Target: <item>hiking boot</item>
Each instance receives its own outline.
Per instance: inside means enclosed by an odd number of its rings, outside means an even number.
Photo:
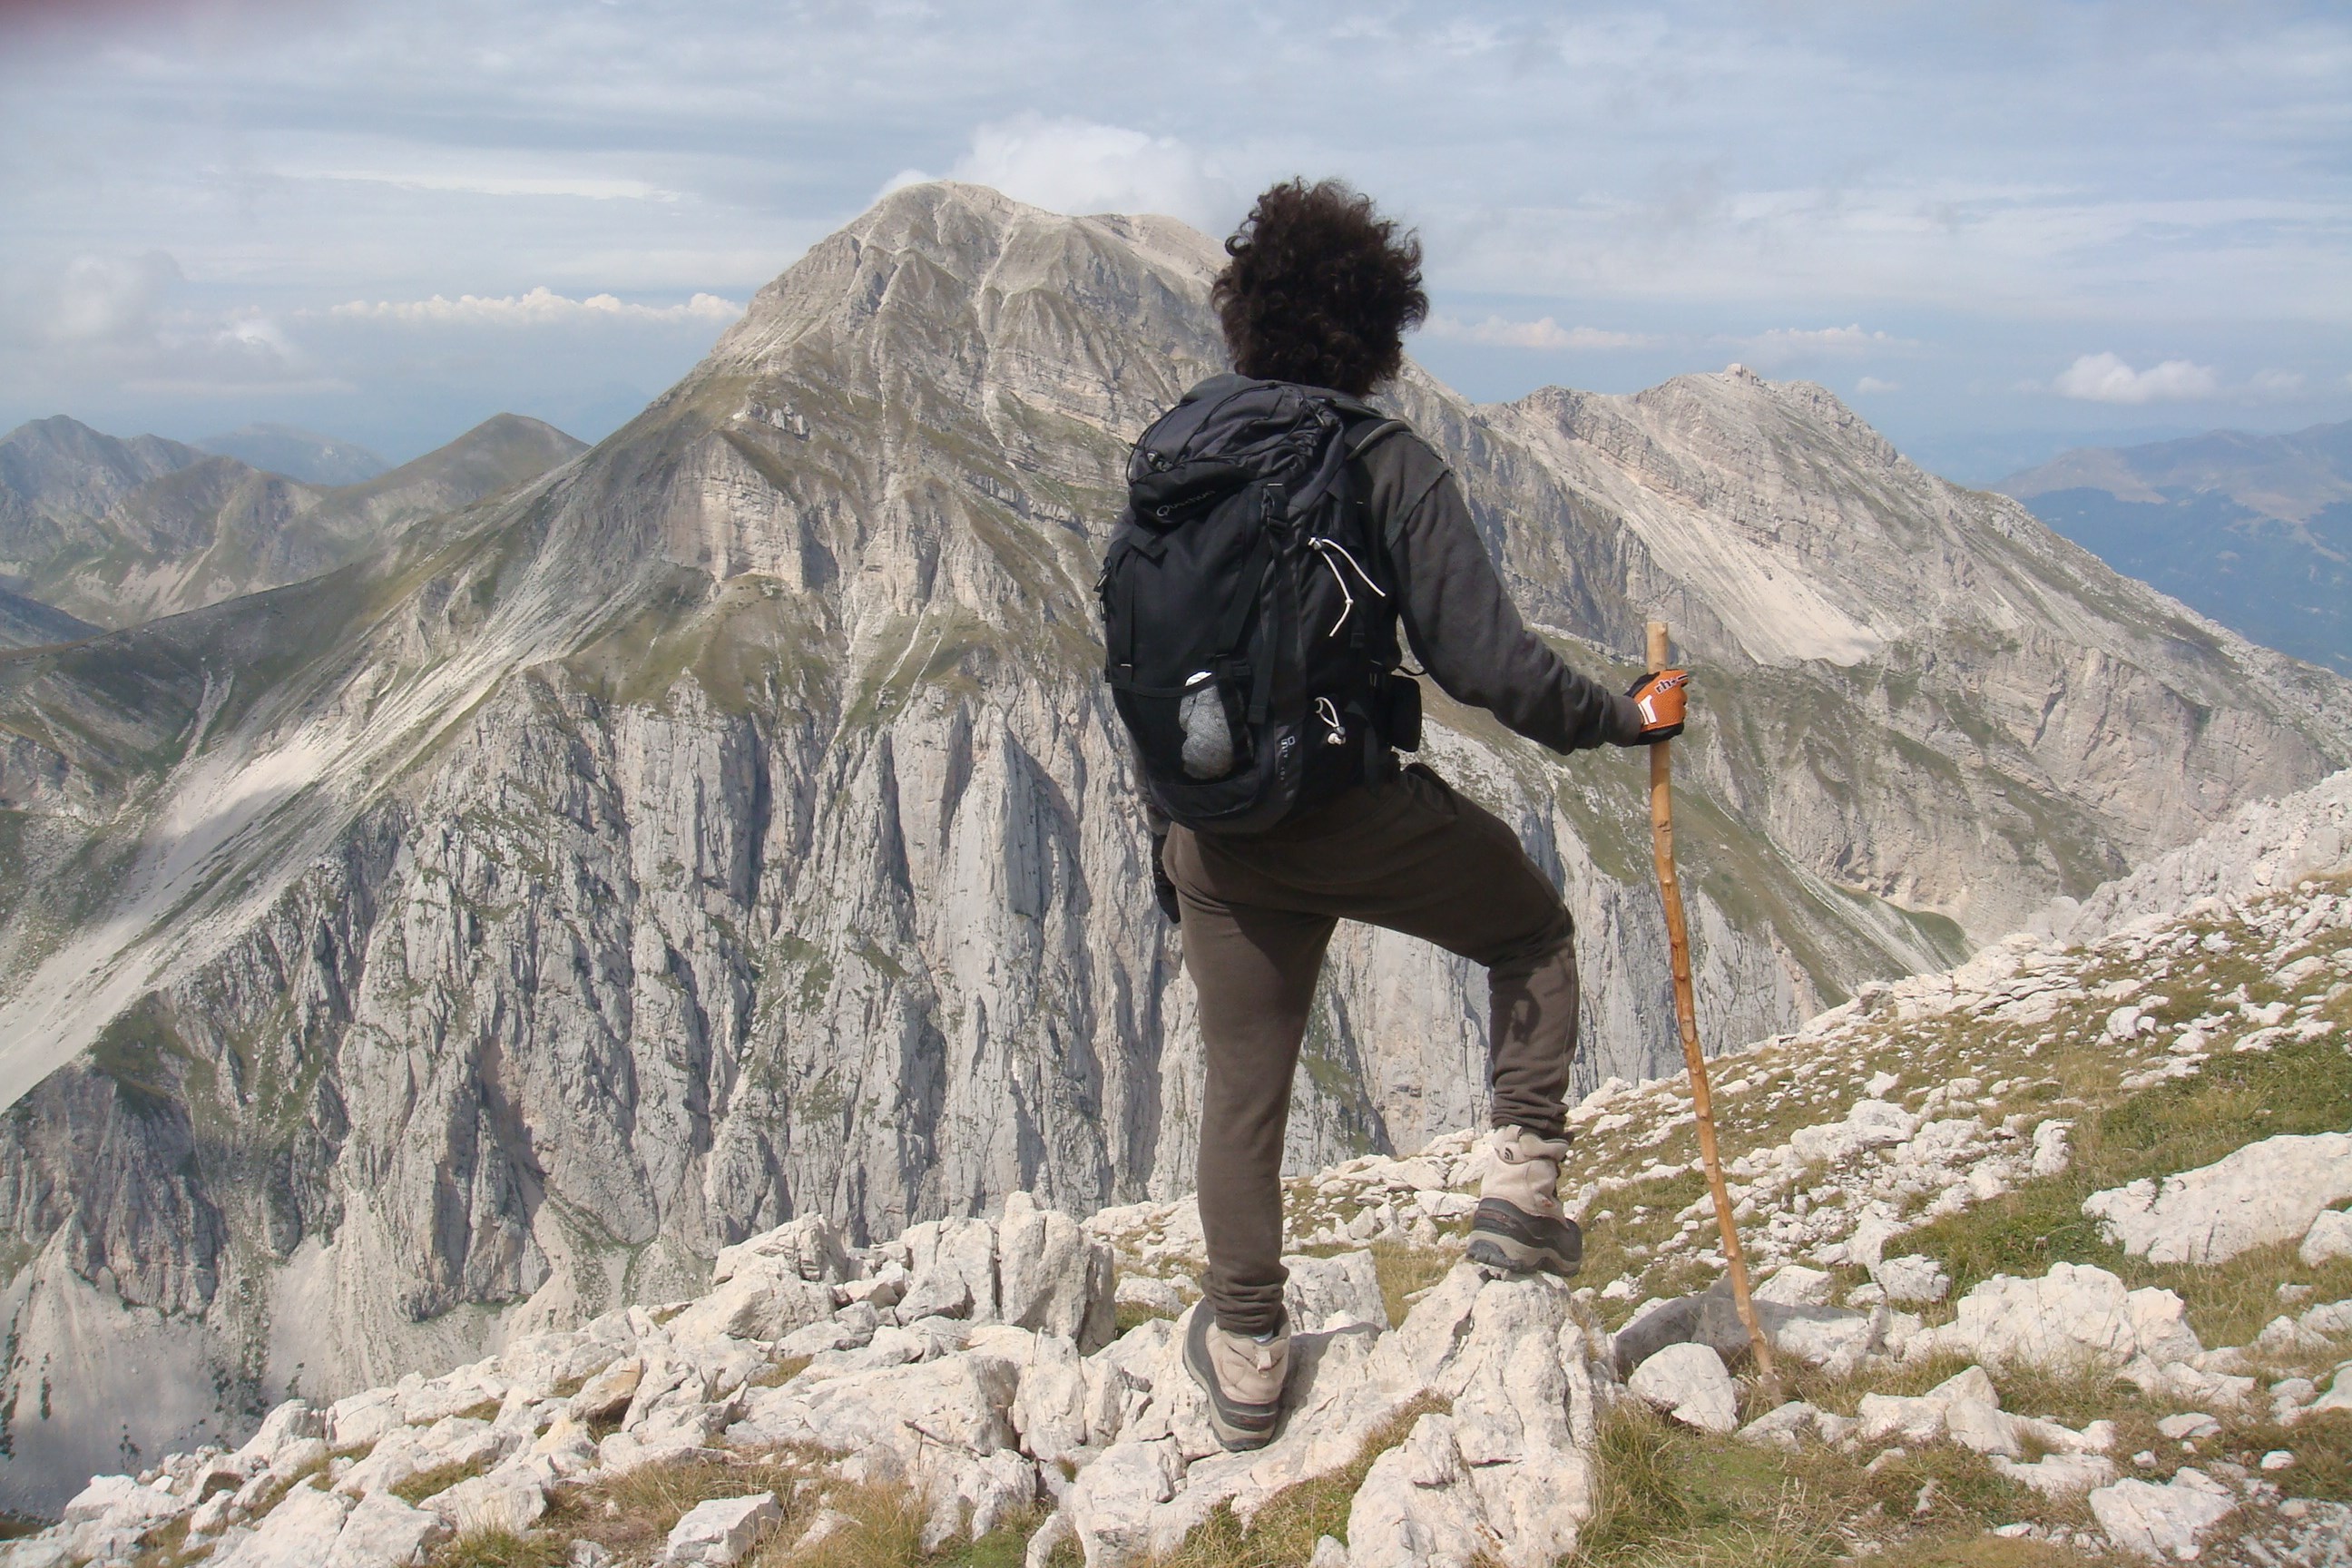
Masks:
[[[1216,1327],[1212,1306],[1204,1300],[1193,1308],[1185,1342],[1184,1362],[1187,1371],[1208,1394],[1211,1426],[1226,1449],[1235,1451],[1260,1448],[1271,1440],[1279,1416],[1288,1367],[1289,1333],[1287,1324],[1270,1340],[1260,1341]]]
[[[1558,1194],[1561,1165],[1570,1146],[1565,1139],[1549,1140],[1520,1127],[1497,1128],[1489,1144],[1489,1164],[1482,1184],[1466,1252],[1472,1262],[1514,1273],[1542,1271],[1566,1278],[1579,1273],[1582,1239],[1577,1224],[1565,1216]]]

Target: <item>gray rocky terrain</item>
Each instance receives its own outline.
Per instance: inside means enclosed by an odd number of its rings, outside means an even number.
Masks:
[[[0,649],[50,645],[76,640],[96,634],[101,629],[0,584]]]
[[[1198,1048],[1097,665],[1089,587],[1129,439],[1220,354],[1205,300],[1215,245],[1169,219],[1054,217],[969,186],[901,190],[765,288],[707,361],[609,440],[495,501],[424,520],[329,574],[60,648],[0,655],[0,1200],[6,1237],[4,1501],[47,1507],[127,1458],[243,1437],[288,1394],[323,1401],[708,1287],[721,1249],[807,1216],[861,1246],[1031,1194],[1060,1210],[1171,1199],[1189,1184]],[[2063,896],[2080,898],[2256,800],[2309,784],[2352,759],[2352,704],[2340,679],[2244,643],[2053,536],[2014,503],[1924,475],[1823,391],[1732,370],[1616,398],[1556,391],[1480,408],[1414,373],[1393,399],[1453,461],[1521,603],[1583,667],[1627,679],[1643,618],[1664,614],[1703,674],[1677,809],[1706,1040],[1769,1037],[1875,983],[1946,966]],[[1429,762],[1501,811],[1569,892],[1587,983],[1580,1089],[1654,1079],[1676,1059],[1637,756],[1554,758],[1436,700]],[[1484,997],[1466,966],[1409,943],[1352,931],[1337,943],[1293,1118],[1295,1169],[1418,1148],[1482,1113]]]
[[[1475,1129],[1442,1134],[1409,1158],[1363,1155],[1288,1184],[1294,1371],[1288,1417],[1262,1452],[1222,1453],[1180,1356],[1201,1237],[1191,1199],[1119,1205],[1078,1221],[1015,1192],[984,1216],[929,1222],[862,1247],[812,1214],[721,1250],[707,1293],[514,1338],[500,1353],[440,1373],[274,1410],[255,1435],[91,1479],[49,1531],[0,1552],[5,1568],[163,1561],[234,1567],[555,1562],[619,1567],[904,1563],[984,1541],[961,1561],[1175,1568],[1246,1562],[1334,1568],[1549,1568],[1564,1562],[2132,1562],[2336,1568],[2352,1553],[2352,855],[2268,854],[2260,890],[2151,910],[2087,946],[2021,934],[1951,971],[1888,985],[1714,1064],[1734,1201],[1759,1271],[1759,1308],[1784,1382],[1766,1383],[1720,1285],[1710,1207],[1692,1169],[1688,1080],[1606,1086],[1579,1105],[1570,1181],[1591,1238],[1587,1283],[1490,1278],[1456,1258],[1483,1160]],[[2345,779],[2263,809],[2341,834]]]

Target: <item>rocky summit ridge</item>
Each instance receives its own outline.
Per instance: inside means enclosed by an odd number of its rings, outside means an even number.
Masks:
[[[821,1215],[798,1218],[721,1251],[709,1292],[519,1338],[488,1360],[320,1403],[287,1402],[237,1448],[212,1446],[89,1482],[50,1531],[0,1551],[5,1568],[99,1563],[402,1565],[540,1562],[589,1565],[1079,1561],[1092,1568],[1256,1562],[1391,1568],[1630,1561],[1769,1561],[2075,1562],[2342,1564],[2352,1539],[2352,775],[2341,775],[2167,858],[2176,876],[2234,858],[2250,890],[2140,911],[2088,943],[2021,934],[1949,973],[1897,982],[1715,1064],[1734,1200],[1759,1268],[1759,1304],[1787,1383],[1766,1388],[1718,1281],[1710,1208],[1691,1163],[1687,1083],[1608,1084],[1576,1108],[1575,1183],[1596,1285],[1492,1278],[1455,1259],[1480,1163],[1474,1131],[1444,1134],[1411,1157],[1362,1156],[1289,1183],[1293,1403],[1276,1441],[1257,1454],[1223,1454],[1180,1359],[1201,1235],[1190,1200],[1107,1208],[1080,1222],[1015,1193],[989,1215],[930,1222],[860,1247]]]
[[[1192,1165],[1199,1050],[1175,933],[1157,914],[1118,728],[1099,684],[1090,585],[1132,434],[1222,356],[1207,295],[1214,243],[1165,218],[1058,217],[968,185],[898,191],[764,288],[706,362],[604,444],[488,500],[417,520],[330,572],[73,644],[0,654],[0,1155],[6,1451],[0,1501],[46,1510],[123,1456],[243,1441],[289,1394],[321,1402],[708,1286],[723,1248],[818,1215],[859,1247],[1032,1195],[1069,1213],[1177,1196]],[[1727,371],[1615,398],[1555,390],[1484,408],[1412,372],[1392,398],[1455,467],[1517,599],[1585,668],[1628,679],[1643,620],[1663,612],[1702,671],[1702,722],[1680,748],[1678,811],[1704,1038],[1719,1045],[1779,1034],[1874,984],[1944,968],[2064,895],[2081,900],[2229,816],[2352,763],[2352,702],[2341,679],[2248,645],[2054,538],[2013,503],[1926,476],[1823,390]],[[1557,758],[1434,700],[1429,761],[1500,812],[1568,890],[1586,985],[1579,1089],[1654,1079],[1677,1059],[1636,757]],[[1297,1090],[1290,1169],[1420,1148],[1483,1113],[1484,985],[1468,965],[1402,939],[1349,930],[1336,943]]]

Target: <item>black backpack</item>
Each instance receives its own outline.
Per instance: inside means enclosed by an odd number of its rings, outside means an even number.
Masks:
[[[1129,463],[1129,500],[1112,533],[1098,585],[1113,700],[1131,734],[1144,790],[1162,815],[1198,831],[1235,836],[1262,831],[1388,766],[1391,748],[1414,750],[1419,739],[1419,689],[1398,670],[1397,611],[1384,547],[1368,520],[1358,454],[1403,426],[1358,400],[1322,389],[1224,374],[1200,384],[1137,440]]]

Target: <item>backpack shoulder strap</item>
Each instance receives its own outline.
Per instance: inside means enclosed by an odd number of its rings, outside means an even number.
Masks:
[[[1403,420],[1383,416],[1377,416],[1350,424],[1345,436],[1350,458],[1360,458],[1370,448],[1393,435],[1410,430],[1411,426]]]

